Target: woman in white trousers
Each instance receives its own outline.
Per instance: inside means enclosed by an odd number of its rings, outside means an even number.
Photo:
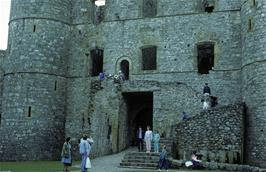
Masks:
[[[144,139],[146,143],[146,148],[148,153],[151,152],[151,143],[153,135],[151,129],[150,131],[150,126],[147,126],[147,131],[145,133]]]

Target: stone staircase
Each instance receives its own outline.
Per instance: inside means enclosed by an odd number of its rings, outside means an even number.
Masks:
[[[160,152],[164,144],[166,147],[166,149],[168,153],[168,156],[171,156],[173,152],[173,139],[171,138],[161,138],[160,143]]]
[[[128,152],[124,157],[124,158],[120,164],[120,167],[125,168],[146,169],[157,169],[158,164],[159,160],[159,153],[155,153],[137,152]]]
[[[148,169],[157,169],[158,164],[159,160],[159,153],[154,153],[153,144],[152,145],[152,152],[150,153],[146,153],[146,151],[145,142],[144,145],[144,150],[145,152],[139,152],[135,151],[129,152],[126,154],[125,155],[121,163],[120,162],[120,167],[129,168]],[[173,140],[168,138],[161,138],[160,143],[160,152],[164,144],[165,145],[168,152],[168,157],[171,157],[171,155],[173,147]]]
[[[159,150],[160,152],[163,146],[164,145],[165,145],[169,154],[170,155],[171,155],[173,147],[173,139],[169,138],[161,138],[160,141],[159,146]],[[151,147],[151,151],[154,152],[154,145],[152,141]],[[143,146],[145,152],[146,150],[146,145],[145,141],[143,141]]]

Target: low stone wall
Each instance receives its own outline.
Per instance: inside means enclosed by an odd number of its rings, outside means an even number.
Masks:
[[[232,171],[249,172],[263,172],[266,171],[257,167],[247,165],[231,164],[225,163],[207,162],[202,162],[203,166],[208,170],[215,170]],[[185,162],[186,161],[182,160],[169,159],[170,162],[172,166],[172,168],[186,168],[185,166]]]
[[[182,159],[186,160],[190,159],[191,151],[196,151],[202,154],[203,156],[202,160],[210,162],[232,163],[241,163],[243,160],[242,156],[243,156],[244,125],[243,104],[236,104],[222,107],[218,107],[210,110],[201,112],[200,114],[180,123],[175,126],[175,134],[176,145],[177,159]]]

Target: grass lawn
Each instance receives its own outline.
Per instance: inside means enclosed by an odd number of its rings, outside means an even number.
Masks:
[[[63,166],[60,161],[27,161],[25,162],[0,162],[0,172],[62,172],[63,170]],[[119,172],[154,172],[158,170],[143,170],[125,169],[120,169]],[[71,172],[80,172],[80,162],[76,161],[78,162],[74,162],[71,168],[70,167]],[[204,170],[199,171],[195,170],[183,170],[180,169],[176,170],[169,170],[169,172],[207,172]],[[207,171],[210,172],[223,172],[221,171]],[[165,172],[165,170],[162,170],[162,172]],[[91,171],[93,172],[93,168]]]
[[[63,170],[63,166],[61,162],[59,161],[29,161],[25,162],[0,162],[0,172],[58,172]],[[72,170],[75,171],[79,170],[78,165],[79,167],[79,162],[74,162],[71,168],[70,167],[71,172]]]

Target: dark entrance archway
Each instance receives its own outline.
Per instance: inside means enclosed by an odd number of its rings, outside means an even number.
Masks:
[[[152,129],[153,123],[153,92],[131,92],[129,93],[123,93],[124,101],[125,99],[126,108],[126,112],[128,128],[128,141],[127,145],[130,146],[135,144],[136,138],[136,131],[139,126],[141,126],[145,132],[147,125],[149,125]]]

